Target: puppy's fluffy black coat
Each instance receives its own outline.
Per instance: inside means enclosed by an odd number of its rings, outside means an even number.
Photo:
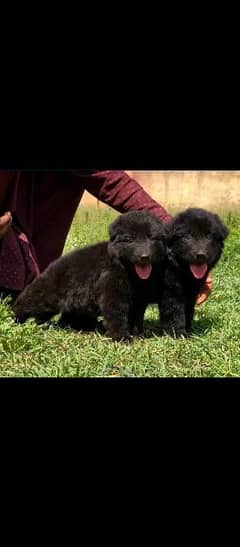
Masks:
[[[161,332],[176,336],[187,336],[191,331],[195,305],[198,294],[202,288],[209,272],[217,263],[221,256],[225,240],[228,234],[228,230],[217,215],[200,208],[190,208],[175,217],[166,227],[167,237],[167,259],[164,277],[164,286],[160,308],[160,324]]]
[[[160,302],[163,273],[162,265],[166,254],[165,237],[162,223],[148,211],[134,211],[122,215],[113,222],[109,229],[110,241],[100,243],[77,250],[55,261],[36,279],[22,292],[13,305],[14,311],[18,320],[22,322],[31,317],[40,322],[49,320],[53,316],[61,312],[63,323],[79,330],[93,330],[97,325],[98,316],[103,316],[108,336],[114,340],[129,339],[136,325],[139,332],[143,332],[143,318],[146,305],[152,301]]]

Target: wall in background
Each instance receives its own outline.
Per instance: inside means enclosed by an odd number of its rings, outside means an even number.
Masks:
[[[240,171],[127,171],[128,174],[137,180],[150,195],[166,207],[182,208],[190,206],[208,207],[214,209],[240,209]],[[85,191],[82,203],[87,206],[104,207],[104,205],[98,201]]]

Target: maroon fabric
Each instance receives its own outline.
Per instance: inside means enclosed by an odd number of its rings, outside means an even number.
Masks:
[[[67,235],[84,190],[86,190],[100,200],[122,213],[132,209],[139,210],[147,208],[165,222],[171,218],[164,209],[146,193],[140,185],[123,171],[81,171],[49,172],[20,172],[0,171],[0,215],[6,211],[11,211],[13,218],[13,224],[0,243],[0,286],[17,290],[21,290],[53,260],[59,257],[62,253]]]
[[[13,224],[0,242],[0,287],[3,287],[15,290],[21,290],[38,275],[40,271],[34,247],[31,242],[31,236],[32,220],[30,214],[32,210],[31,203],[32,193],[32,174],[25,175],[18,172],[6,171],[0,171],[0,214],[8,211],[12,212]],[[18,191],[21,183],[21,192]]]

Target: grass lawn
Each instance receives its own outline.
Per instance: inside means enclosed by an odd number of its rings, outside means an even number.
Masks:
[[[197,308],[194,323],[194,337],[190,340],[175,340],[168,337],[158,338],[155,333],[157,325],[157,310],[155,306],[148,308],[145,318],[147,338],[143,340],[135,338],[130,346],[110,342],[99,334],[82,334],[67,330],[60,330],[54,322],[50,325],[37,326],[32,319],[23,325],[15,325],[9,306],[5,301],[0,304],[0,376],[12,376],[39,377],[48,376],[77,377],[82,376],[129,377],[145,376],[152,377],[182,376],[197,377],[229,377],[240,376],[240,292],[239,288],[240,254],[240,214],[229,214],[225,213],[222,217],[232,232],[226,242],[224,255],[213,273],[214,290],[207,302]],[[88,210],[81,208],[76,216],[65,247],[65,253],[76,247],[106,239],[108,223],[118,214],[109,210]]]

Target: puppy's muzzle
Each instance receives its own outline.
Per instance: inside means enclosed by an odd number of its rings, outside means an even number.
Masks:
[[[196,255],[196,264],[200,264],[199,265],[203,264],[207,262],[207,257],[205,252],[203,251],[199,251]]]
[[[141,255],[137,257],[138,264],[139,263],[144,265],[145,264],[149,264],[150,262],[150,256],[146,253],[142,253]]]

